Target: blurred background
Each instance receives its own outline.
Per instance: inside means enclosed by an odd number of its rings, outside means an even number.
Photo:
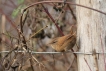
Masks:
[[[61,0],[0,0],[0,71],[77,71],[77,61],[75,57],[72,53],[65,53],[65,55],[61,54],[63,53],[55,54],[38,54],[20,53],[16,53],[14,50],[17,44],[19,48],[18,50],[21,50],[22,42],[19,38],[19,33],[18,35],[17,29],[21,29],[20,26],[21,16],[25,8],[34,3],[41,1],[63,1]],[[28,40],[27,43],[26,43],[29,49],[34,51],[35,52],[54,52],[54,50],[49,46],[48,45],[50,41],[54,38],[62,36],[58,29],[54,23],[51,19],[50,16],[51,15],[52,17],[58,25],[64,34],[65,35],[70,33],[71,27],[72,26],[74,25],[74,29],[76,32],[76,16],[75,9],[76,9],[74,5],[66,5],[63,3],[43,3],[44,8],[43,6],[42,8],[42,4],[38,4],[31,7],[23,14],[23,19],[22,17],[23,22],[25,20],[23,27],[22,26],[23,32],[23,36],[25,36],[25,39]],[[75,0],[66,0],[69,2],[75,3]],[[46,11],[45,13],[44,7],[50,14],[48,15]],[[33,35],[37,32],[39,32],[35,35]],[[73,48],[73,50],[76,50],[76,48]],[[45,29],[45,26],[49,26],[47,27]],[[31,37],[32,35],[34,36],[32,37]],[[41,30],[42,29],[44,30]],[[42,31],[39,31],[40,30]]]

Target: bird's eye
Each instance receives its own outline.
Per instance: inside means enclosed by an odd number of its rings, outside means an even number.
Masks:
[[[52,39],[52,41],[48,44],[55,44],[59,41],[57,40],[59,39],[56,38]]]
[[[58,41],[56,40],[51,42],[53,43],[52,44],[56,43]]]

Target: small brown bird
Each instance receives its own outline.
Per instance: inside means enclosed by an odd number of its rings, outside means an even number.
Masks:
[[[75,32],[74,34],[70,34],[60,37],[55,38],[48,44],[51,45],[52,48],[59,52],[67,51],[68,50],[74,47],[74,46],[76,42],[76,37]]]

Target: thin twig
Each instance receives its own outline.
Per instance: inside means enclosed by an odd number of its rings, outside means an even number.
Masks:
[[[57,28],[59,32],[62,36],[64,36],[63,32],[61,30],[53,18],[48,11],[43,5],[42,3],[42,6],[47,14],[53,22]]]
[[[71,12],[72,15],[75,20],[76,20],[76,16],[74,14],[72,9],[68,3],[68,7]]]
[[[32,70],[33,71],[34,71],[33,62],[33,61],[30,57],[29,61],[30,59],[30,63]]]
[[[0,13],[5,15],[6,18],[10,23],[13,27],[18,33],[19,35],[19,31],[15,24],[15,22],[11,20],[9,16],[8,16],[3,12],[1,8],[0,9]]]
[[[88,63],[86,59],[84,58],[85,61],[90,70],[91,71],[92,71],[91,68]]]
[[[71,67],[75,60],[75,56],[72,62],[67,69],[67,71],[69,71]]]
[[[94,63],[95,71],[99,71],[98,63],[96,54],[96,50],[94,48],[93,53]]]
[[[23,10],[23,12],[27,9],[35,5],[45,3],[65,3],[63,2],[65,1],[40,1],[42,2],[37,2],[30,5]],[[81,7],[89,9],[100,13],[106,15],[106,13],[96,9],[82,5],[73,3],[71,2],[65,2],[66,3],[71,5],[75,5]]]
[[[35,33],[29,37],[29,39],[33,37],[37,34],[43,30],[47,27],[49,26],[47,24],[46,26],[42,28]]]

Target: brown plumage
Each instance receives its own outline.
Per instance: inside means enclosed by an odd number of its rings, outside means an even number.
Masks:
[[[49,43],[53,49],[54,49],[59,52],[67,51],[68,50],[74,47],[74,46],[76,42],[76,38],[75,34],[70,34],[60,37],[55,38]]]

